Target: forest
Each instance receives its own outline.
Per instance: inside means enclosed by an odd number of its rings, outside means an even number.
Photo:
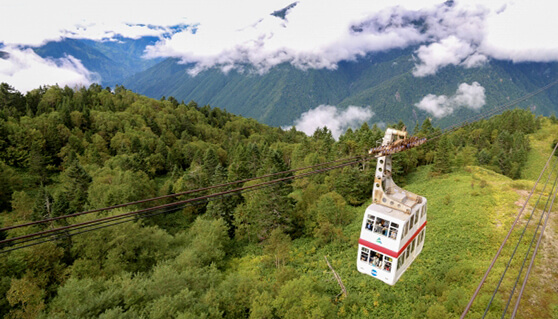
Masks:
[[[418,137],[437,137],[422,146],[394,155],[394,178],[399,185],[429,198],[429,220],[424,251],[394,288],[356,272],[357,245],[363,211],[370,202],[375,162],[362,160],[358,164],[203,203],[176,211],[5,253],[0,253],[0,315],[6,318],[346,318],[378,317],[391,318],[447,318],[459,316],[489,261],[505,228],[494,230],[494,214],[511,205],[510,215],[497,216],[502,224],[509,226],[517,189],[527,189],[532,183],[533,148],[531,136],[558,126],[557,119],[537,117],[528,110],[515,109],[444,134],[427,119],[408,130]],[[121,86],[106,89],[96,84],[77,88],[53,86],[41,87],[23,94],[4,82],[0,86],[0,227],[5,227],[160,196],[366,154],[383,136],[383,130],[375,125],[349,129],[336,141],[326,127],[317,129],[311,137],[297,131],[268,126],[210,106],[163,97],[160,101],[136,94]],[[122,213],[142,206],[138,205],[1,233],[3,239],[81,221]],[[558,318],[558,299],[553,296],[537,315]],[[348,287],[344,296],[324,259],[325,255]],[[496,317],[503,304],[497,301],[489,315]],[[480,306],[472,308],[472,315],[479,318],[485,308]],[[403,121],[388,126],[403,129]],[[540,146],[549,154],[552,144]]]

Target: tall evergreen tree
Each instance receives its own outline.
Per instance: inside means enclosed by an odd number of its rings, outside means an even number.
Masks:
[[[29,153],[28,161],[29,173],[36,178],[35,179],[36,184],[46,184],[48,181],[48,176],[46,168],[46,163],[47,161],[44,154],[42,145],[44,144],[44,141],[39,141],[37,140],[32,142]]]
[[[69,204],[69,210],[74,211],[78,211],[83,210],[88,198],[88,191],[92,178],[79,163],[78,159],[74,157],[70,164],[63,173],[62,180],[64,184],[64,188]]]
[[[237,205],[242,201],[240,195],[234,194],[230,194],[232,195],[225,196],[209,202],[207,206],[207,210],[206,213],[210,216],[216,219],[222,218],[228,226],[230,238],[234,236],[234,210]],[[227,175],[228,177],[227,169],[218,164],[215,171],[212,181],[212,185],[222,184],[227,182]],[[224,189],[230,190],[235,186],[230,186]]]
[[[217,154],[214,149],[210,147],[205,152],[203,158],[202,168],[204,173],[205,173],[206,179],[206,185],[210,184],[214,178],[215,170],[220,163]]]
[[[438,143],[436,151],[434,160],[433,171],[444,174],[452,172],[451,156],[452,150],[452,146],[447,136],[443,134]]]

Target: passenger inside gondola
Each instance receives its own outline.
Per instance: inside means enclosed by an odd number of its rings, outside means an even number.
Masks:
[[[391,257],[385,256],[384,268],[382,268],[386,271],[390,272],[391,270],[391,268],[393,260]]]
[[[382,227],[380,222],[379,219],[380,221],[379,217],[376,221],[374,228],[374,232],[379,233],[381,233]]]
[[[382,234],[385,236],[389,235],[388,234],[388,222],[384,221],[382,224]]]
[[[368,262],[369,253],[369,249],[364,247],[362,247],[361,256],[361,260],[366,262],[367,260]]]
[[[381,254],[377,252],[373,251],[371,251],[370,260],[370,264],[381,269],[383,264],[383,260],[384,256]]]
[[[398,228],[398,224],[393,222],[391,222],[390,227],[390,232],[389,237],[392,239],[396,239],[397,237]]]
[[[375,217],[374,216],[369,214],[367,217],[366,228],[367,230],[372,231],[373,229],[374,221]]]
[[[376,223],[374,229],[375,232],[381,234],[385,236],[388,236],[389,221],[382,219],[378,217],[377,219],[376,217]]]

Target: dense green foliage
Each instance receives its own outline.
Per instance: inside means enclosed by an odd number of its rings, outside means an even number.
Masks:
[[[541,121],[528,111],[512,110],[487,121],[481,121],[396,156],[394,173],[400,184],[407,183],[410,190],[429,198],[430,233],[423,253],[394,289],[357,272],[354,263],[363,207],[370,197],[375,163],[368,162],[240,194],[152,218],[100,230],[0,255],[0,313],[7,318],[47,316],[53,318],[235,318],[366,317],[437,318],[457,315],[489,255],[485,245],[495,245],[497,238],[491,227],[492,215],[485,213],[494,207],[495,195],[487,185],[487,168],[516,179],[521,176],[529,150],[528,135],[538,130]],[[362,154],[384,135],[380,129],[366,125],[349,130],[336,142],[327,128],[319,128],[311,137],[296,131],[269,127],[209,106],[200,107],[194,102],[184,104],[171,97],[161,100],[148,99],[118,86],[113,93],[96,85],[75,90],[55,86],[40,88],[23,95],[6,84],[0,84],[0,223],[4,226],[213,185]],[[347,286],[350,295],[338,298],[339,290],[322,257],[327,254]],[[440,132],[427,120],[416,128],[417,136],[430,136]],[[450,224],[477,229],[448,240]],[[126,211],[135,207],[78,217],[71,223]],[[470,200],[476,200],[478,205],[455,214]],[[481,165],[474,174],[463,171],[463,166]],[[455,189],[455,195],[445,200],[448,186]],[[1,234],[12,238],[23,231]],[[64,224],[58,221],[47,227]]]
[[[453,96],[460,84],[477,82],[485,88],[486,104],[481,111],[485,112],[508,101],[514,100],[547,84],[558,76],[558,63],[512,63],[494,60],[480,68],[468,68],[447,66],[439,70],[435,76],[417,77],[411,75],[416,63],[413,55],[414,47],[401,50],[394,50],[366,55],[353,61],[340,62],[336,70],[318,69],[301,70],[289,64],[278,65],[262,75],[246,66],[243,70],[231,70],[226,73],[215,67],[193,76],[187,72],[193,65],[179,63],[178,59],[169,59],[131,77],[123,83],[129,89],[151,97],[174,96],[179,100],[194,100],[200,103],[225,108],[232,113],[254,118],[269,125],[280,126],[292,125],[301,114],[322,104],[344,107],[352,105],[369,106],[375,114],[370,123],[403,121],[410,129],[432,115],[413,106],[428,94]],[[535,113],[549,116],[555,112],[558,99],[558,90],[554,88],[519,104],[520,108],[531,108]],[[478,114],[470,109],[462,108],[441,119],[434,119],[437,126],[446,127]]]

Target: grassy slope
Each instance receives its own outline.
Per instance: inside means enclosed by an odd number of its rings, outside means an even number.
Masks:
[[[548,133],[558,131],[558,126],[550,127],[546,122],[542,132],[533,134],[533,147],[525,175],[528,180],[515,181],[480,167],[469,167],[444,176],[434,178],[428,177],[429,167],[424,167],[409,177],[407,189],[428,198],[429,204],[426,242],[422,253],[394,287],[389,286],[359,273],[355,267],[356,250],[364,207],[352,208],[352,222],[343,229],[346,238],[322,247],[316,247],[315,242],[305,239],[294,241],[288,267],[297,274],[309,276],[315,281],[325,283],[333,299],[340,290],[322,257],[326,255],[343,280],[350,296],[338,302],[337,312],[340,317],[364,317],[415,318],[426,317],[437,318],[456,317],[460,315],[506,234],[532,185],[533,176],[538,175],[549,152]],[[556,264],[556,248],[547,240],[540,255],[523,299],[518,317],[533,318],[546,318],[551,316],[558,302],[555,286],[549,286],[547,282],[558,282],[558,272],[547,265],[551,262]],[[474,318],[481,316],[518,237],[520,232],[514,232],[508,244],[472,308],[469,317]],[[508,297],[499,293],[487,317],[499,317]],[[520,262],[513,262],[509,272],[512,276],[504,280],[501,291],[510,291]],[[527,245],[520,245],[517,256],[523,256]],[[527,233],[528,239],[533,231],[529,229]],[[556,217],[552,224],[556,228]],[[555,234],[551,229],[549,235]],[[259,257],[253,255],[254,261]]]
[[[536,263],[529,280],[529,286],[526,291],[522,304],[525,318],[543,318],[547,317],[558,318],[558,242],[557,238],[558,222],[558,218],[556,215],[556,209],[553,209],[553,215],[551,215],[545,233],[537,258]],[[527,169],[523,173],[523,178],[530,180],[536,180],[545,164],[552,150],[552,143],[558,135],[558,125],[551,124],[549,119],[544,119],[542,130],[531,135],[530,141],[532,148],[526,165]],[[545,181],[548,175],[543,175],[541,181]],[[556,162],[550,162],[550,168]],[[537,213],[534,217],[538,217]]]

